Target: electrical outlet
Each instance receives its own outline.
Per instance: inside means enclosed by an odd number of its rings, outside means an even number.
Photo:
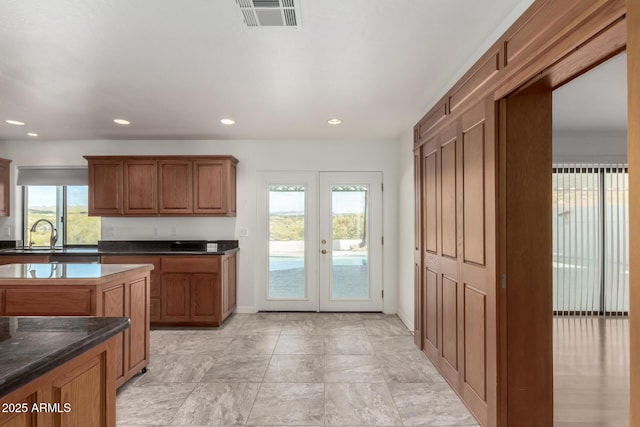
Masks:
[[[248,227],[240,227],[239,232],[240,237],[248,237],[249,235],[249,231]]]

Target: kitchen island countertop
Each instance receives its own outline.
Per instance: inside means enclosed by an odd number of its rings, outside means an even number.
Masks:
[[[0,317],[0,396],[4,396],[99,344],[129,327],[129,319],[122,317]]]
[[[44,281],[53,283],[57,283],[63,279],[66,283],[98,284],[103,279],[113,280],[113,276],[127,273],[135,270],[144,271],[153,269],[153,266],[149,264],[84,264],[62,263],[52,263],[50,264],[14,264],[0,265],[0,284],[14,284],[18,282],[26,284],[40,284]]]

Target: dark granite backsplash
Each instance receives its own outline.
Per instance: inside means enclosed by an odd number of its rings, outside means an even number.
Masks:
[[[18,247],[20,242],[20,241],[13,240],[5,241],[0,240],[0,250],[5,249],[14,249]]]
[[[143,241],[139,240],[121,241],[104,241],[102,240],[98,242],[98,250],[102,252],[129,252],[152,251],[207,251],[207,243],[217,243],[217,252],[222,252],[238,248],[238,240],[218,240],[214,241],[200,240],[163,240]]]

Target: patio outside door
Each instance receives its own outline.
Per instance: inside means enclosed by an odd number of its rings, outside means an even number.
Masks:
[[[258,177],[258,215],[259,219],[258,234],[262,241],[259,253],[259,268],[266,280],[261,280],[258,290],[258,309],[276,311],[382,311],[382,197],[380,172],[263,172]]]

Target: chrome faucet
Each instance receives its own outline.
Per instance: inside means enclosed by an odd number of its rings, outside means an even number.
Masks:
[[[43,218],[38,220],[34,223],[30,229],[31,234],[32,233],[36,231],[37,225],[41,222],[45,222],[49,224],[51,228],[50,241],[50,249],[53,250],[57,241],[58,237],[57,229],[55,227],[52,222],[46,219]],[[29,245],[29,249],[31,249],[33,244],[33,240],[30,240]]]

